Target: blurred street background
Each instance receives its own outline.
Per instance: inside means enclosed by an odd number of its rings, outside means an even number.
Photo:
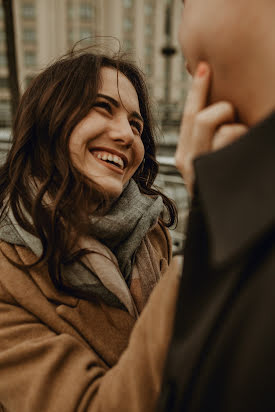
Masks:
[[[171,232],[175,253],[183,247],[183,235],[187,213],[187,195],[181,178],[174,165],[174,155],[185,98],[190,79],[185,67],[185,63],[180,51],[177,40],[182,4],[182,0],[0,0],[0,159],[4,158],[10,143],[12,118],[20,97],[31,81],[42,69],[72,48],[75,43],[81,40],[79,47],[87,47],[95,44],[102,44],[105,49],[114,50],[122,49],[134,60],[146,75],[156,119],[160,128],[157,153],[160,166],[160,172],[156,183],[170,197],[175,200],[179,210],[179,223],[177,228]]]

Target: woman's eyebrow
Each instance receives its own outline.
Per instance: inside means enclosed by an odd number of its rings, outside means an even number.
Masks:
[[[98,95],[97,93],[97,97],[101,97],[104,98],[114,105],[114,106],[118,108],[120,107],[120,103],[115,99],[107,95],[99,93]],[[134,111],[130,113],[130,115],[136,118],[142,122],[143,124],[144,122],[144,121],[142,117],[138,112]]]
[[[116,107],[118,108],[120,105],[120,103],[116,100],[113,98],[107,95],[99,93],[97,96],[97,97],[101,97],[106,99]]]

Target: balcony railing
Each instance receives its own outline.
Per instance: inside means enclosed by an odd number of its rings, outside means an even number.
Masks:
[[[162,103],[160,102],[158,105],[157,117],[163,129],[169,128],[168,129],[174,128],[178,129],[180,125],[183,111],[183,104],[176,102],[168,104]]]

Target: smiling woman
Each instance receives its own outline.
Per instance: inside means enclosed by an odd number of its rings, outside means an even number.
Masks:
[[[128,78],[124,75],[113,68],[103,67],[101,70],[101,85],[98,91],[97,98],[93,107],[90,112],[74,129],[70,138],[69,148],[73,162],[86,176],[95,181],[102,186],[110,197],[118,197],[123,190],[123,188],[134,174],[142,162],[144,155],[144,146],[141,137],[143,126],[143,120],[140,114],[139,102],[136,90]]]
[[[178,280],[175,274],[163,276],[171,262],[171,243],[167,228],[176,222],[176,211],[172,202],[153,185],[158,169],[155,153],[154,130],[147,90],[142,74],[135,65],[118,56],[112,57],[103,54],[85,53],[66,55],[37,76],[22,97],[14,124],[12,146],[5,163],[0,169],[0,312],[0,366],[1,370],[0,403],[5,410],[20,411],[129,411],[129,403],[132,411],[152,411],[160,388],[161,373],[172,325],[171,319]],[[149,295],[160,279],[155,297]],[[166,208],[167,221],[162,217]]]

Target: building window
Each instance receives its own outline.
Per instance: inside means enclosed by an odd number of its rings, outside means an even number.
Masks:
[[[145,65],[145,71],[148,76],[151,76],[153,72],[152,67],[152,65],[148,63],[148,64]]]
[[[90,30],[86,29],[81,29],[80,32],[80,39],[84,39],[85,40],[90,41],[92,36],[92,32]]]
[[[74,7],[72,4],[69,4],[67,9],[68,17],[71,21],[74,17],[75,12]]]
[[[27,67],[35,66],[36,64],[36,55],[35,53],[30,51],[26,51],[24,55],[24,60],[26,68]]]
[[[75,34],[73,30],[70,30],[68,33],[68,38],[70,42],[74,42],[75,40]]]
[[[10,101],[6,100],[0,100],[0,127],[10,127],[11,123],[11,106]]]
[[[153,85],[149,82],[148,81],[147,86],[149,94],[153,95],[154,93],[154,89]]]
[[[133,5],[133,0],[123,0],[123,6],[126,8],[131,8]]]
[[[153,53],[153,47],[151,45],[147,45],[145,48],[145,54],[147,57],[151,57]]]
[[[83,20],[90,20],[93,16],[93,8],[90,4],[84,3],[85,4],[81,4],[80,7],[79,11],[80,13],[80,19]]]
[[[22,6],[22,14],[23,18],[28,19],[34,19],[35,15],[35,9],[34,4],[30,3],[24,3]]]
[[[1,52],[0,53],[0,66],[2,67],[7,66],[7,58],[5,53]]]
[[[126,31],[128,32],[132,30],[133,26],[133,24],[132,19],[131,19],[127,17],[128,18],[124,18],[123,23],[123,27],[125,32]]]
[[[145,33],[147,36],[151,36],[153,33],[153,29],[151,24],[146,24],[145,27]]]
[[[27,43],[35,43],[36,41],[36,32],[34,30],[30,29],[24,29],[23,32],[23,41]]]
[[[186,99],[188,90],[187,86],[186,86],[182,88],[181,91],[181,102],[182,102],[184,103]]]
[[[124,42],[124,48],[127,50],[131,50],[133,47],[133,42],[129,39],[125,39]]]
[[[144,8],[144,12],[146,16],[151,16],[153,13],[153,6],[150,4],[145,4]]]
[[[0,88],[8,88],[9,86],[8,78],[6,77],[0,77]]]

